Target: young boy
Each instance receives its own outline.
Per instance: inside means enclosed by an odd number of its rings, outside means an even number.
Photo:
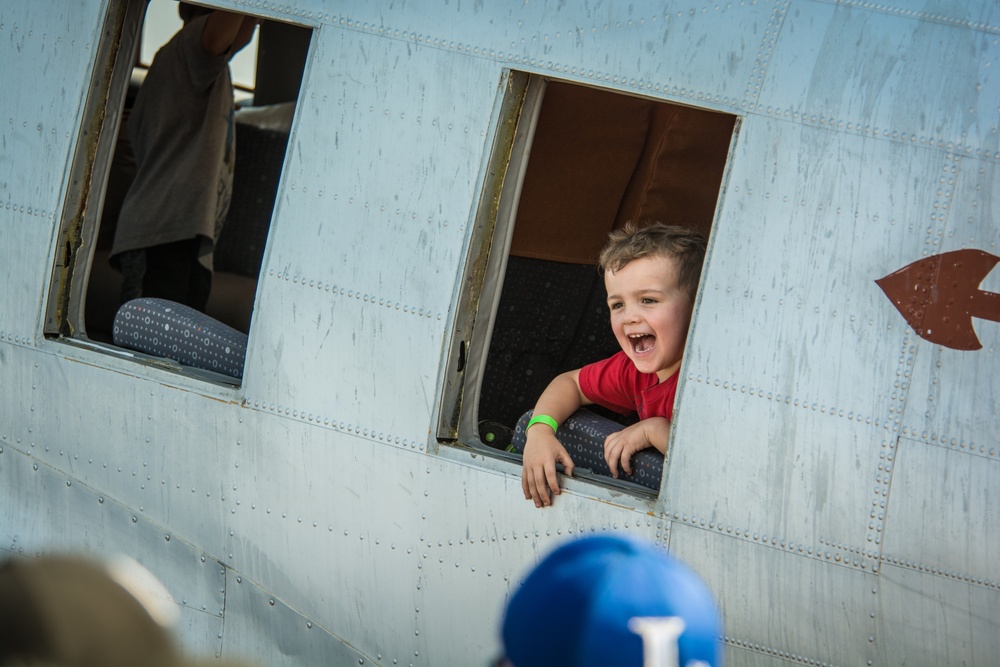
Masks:
[[[612,329],[622,351],[609,358],[557,376],[540,396],[527,427],[523,459],[522,486],[525,497],[540,507],[551,505],[551,494],[560,494],[555,463],[562,463],[566,474],[571,476],[574,464],[565,447],[555,437],[557,427],[580,407],[595,403],[620,413],[637,412],[641,421],[607,437],[603,452],[613,477],[618,478],[618,466],[631,475],[631,458],[635,452],[652,446],[665,454],[681,361],[705,251],[705,239],[692,230],[656,223],[641,229],[630,223],[611,233],[598,261],[604,275]]]

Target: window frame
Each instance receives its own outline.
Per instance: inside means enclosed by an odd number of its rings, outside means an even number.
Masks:
[[[486,174],[470,240],[470,248],[462,278],[462,290],[446,356],[444,388],[437,428],[437,437],[440,442],[480,444],[472,424],[477,423],[479,384],[485,365],[502,282],[492,289],[485,289],[489,277],[502,276],[505,271],[517,208],[546,81],[515,70],[504,70],[501,82],[492,147],[487,160]],[[514,180],[513,187],[504,187],[508,179]],[[467,394],[471,387],[474,391],[473,401]],[[470,365],[469,359],[479,360]]]
[[[112,0],[109,4],[95,58],[95,64],[83,109],[81,123],[69,170],[69,182],[62,209],[51,279],[45,306],[44,335],[49,338],[86,339],[85,304],[92,266],[116,140],[121,127],[124,104],[145,17],[146,4],[140,0]],[[97,194],[96,206],[90,199]]]
[[[487,160],[482,192],[474,220],[455,320],[446,350],[443,387],[436,431],[439,454],[454,458],[473,457],[487,466],[519,474],[522,459],[520,455],[499,450],[481,442],[478,429],[481,386],[504,282],[520,197],[547,83],[551,80],[587,88],[586,84],[515,70],[504,70],[492,146]],[[623,492],[648,509],[655,505],[666,483],[667,461],[658,490],[581,470],[562,480],[566,488],[591,496],[621,502]],[[734,120],[712,224],[713,230],[725,194],[741,122],[740,115],[724,112]],[[710,243],[692,313],[692,329],[696,315],[710,255]],[[600,88],[608,93],[676,104],[665,100]],[[708,112],[715,111],[692,105],[685,105]],[[667,450],[674,445],[672,432]],[[681,376],[678,391],[684,386]]]
[[[149,68],[137,62],[146,22],[149,18],[147,0],[110,0],[104,16],[101,32],[94,55],[94,64],[80,116],[80,124],[68,167],[67,184],[54,243],[50,278],[42,310],[42,333],[47,342],[102,354],[112,366],[119,367],[115,360],[123,359],[147,369],[157,369],[226,391],[241,388],[242,379],[120,346],[88,336],[87,303],[94,274],[102,223],[119,135],[123,130],[130,87]],[[311,35],[302,73],[308,65],[312,44]],[[272,207],[268,224],[273,224],[276,207]],[[288,156],[289,142],[282,157],[282,166]],[[301,24],[312,33],[316,25]],[[238,100],[240,88],[233,86]],[[92,331],[104,331],[98,324]],[[301,95],[301,79],[296,104]],[[258,289],[261,278],[259,274],[256,279]]]

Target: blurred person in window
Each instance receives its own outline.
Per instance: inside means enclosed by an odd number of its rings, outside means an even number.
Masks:
[[[249,43],[259,20],[252,17],[180,3],[178,10],[184,26],[156,53],[129,117],[128,130],[136,160],[136,175],[123,201],[110,259],[123,275],[121,303],[140,297],[155,297],[175,301],[204,311],[211,289],[214,246],[228,214],[231,197],[235,157],[234,96],[229,63],[233,55]]]

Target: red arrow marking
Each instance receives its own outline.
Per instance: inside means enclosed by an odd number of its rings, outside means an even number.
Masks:
[[[982,250],[964,249],[924,258],[880,279],[875,281],[918,335],[933,343],[959,350],[977,350],[983,348],[972,325],[972,319],[977,318],[1000,322],[1000,294],[980,290],[979,285],[996,265],[1000,258]]]

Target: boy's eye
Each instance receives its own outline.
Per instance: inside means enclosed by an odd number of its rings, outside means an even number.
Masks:
[[[642,298],[641,303],[646,304],[653,304],[657,303],[657,299],[650,297],[646,297]]]
[[[622,307],[622,303],[620,302],[614,302],[609,304],[610,311],[611,310],[616,310]]]

